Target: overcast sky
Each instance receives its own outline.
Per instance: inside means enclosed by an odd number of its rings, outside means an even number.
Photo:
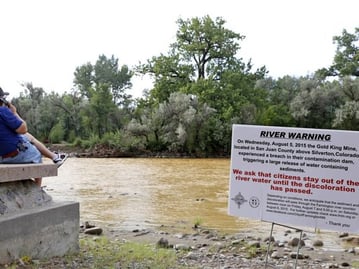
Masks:
[[[170,44],[174,42],[177,29],[176,21],[180,18],[185,19],[210,15],[213,19],[220,16],[227,22],[224,27],[247,37],[241,43],[240,57],[247,61],[250,57],[255,67],[266,66],[270,76],[279,77],[286,75],[300,76],[310,74],[320,68],[329,66],[332,62],[335,52],[335,47],[332,41],[333,36],[341,35],[343,28],[353,34],[355,27],[359,27],[359,0],[220,0],[183,0],[179,1],[165,0],[133,0],[129,1],[111,0],[13,0],[0,2],[0,87],[12,93],[10,97],[16,97],[22,89],[20,83],[31,82],[36,87],[41,87],[47,92],[55,91],[61,93],[70,90],[73,86],[73,74],[76,68],[88,62],[95,63],[101,53],[109,57],[114,56],[119,59],[119,64],[131,67],[161,53],[167,54]],[[149,87],[148,82],[135,79],[132,95],[140,96],[144,87]]]

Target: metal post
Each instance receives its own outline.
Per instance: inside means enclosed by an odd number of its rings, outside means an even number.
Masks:
[[[300,231],[300,236],[297,248],[296,258],[294,268],[295,269],[297,268],[297,264],[299,255],[299,252],[301,244],[303,230],[299,230],[299,229],[293,227],[272,222],[272,225],[270,233],[269,241],[267,249],[266,257],[265,262],[265,269],[267,268],[268,257],[271,243],[272,236],[274,225],[276,225],[289,228],[289,229],[293,229],[299,231]]]
[[[301,244],[302,235],[303,231],[301,229],[300,232],[300,236],[297,248],[297,252],[296,256],[295,267],[293,268],[297,268],[297,263],[299,255],[299,251]]]
[[[270,248],[272,235],[274,224],[273,222],[272,225],[270,233],[269,240],[269,241],[267,249],[266,257],[265,262],[265,269],[267,268],[267,264],[269,252]]]

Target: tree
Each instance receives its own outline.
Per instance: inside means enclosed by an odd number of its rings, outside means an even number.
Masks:
[[[186,20],[180,19],[177,22],[179,28],[176,35],[177,39],[177,42],[172,44],[172,48],[180,55],[184,62],[189,63],[194,63],[196,68],[197,80],[204,79],[208,77],[212,79],[220,79],[222,72],[232,66],[237,60],[235,56],[240,48],[238,41],[243,40],[245,37],[223,27],[226,21],[218,16],[214,21],[208,16],[208,15],[202,18],[198,18],[198,17]]]
[[[349,77],[344,77],[341,84],[339,86],[343,93],[345,98],[345,103],[338,107],[335,112],[336,116],[333,123],[333,127],[345,129],[350,130],[359,130],[359,78],[357,77],[353,79]]]
[[[117,109],[116,105],[112,103],[112,95],[110,91],[109,92],[109,87],[105,84],[99,84],[96,89],[93,96],[90,101],[89,111],[92,124],[91,122],[92,129],[94,134],[98,135],[100,138],[107,132],[113,131],[113,128],[117,128],[117,126],[110,123],[110,119],[111,119],[110,115]]]
[[[209,120],[215,111],[205,104],[200,105],[196,97],[178,92],[171,94],[169,99],[161,104],[156,108],[143,114],[140,120],[132,120],[126,128],[134,135],[146,137],[147,145],[150,150],[165,150],[176,153],[195,153],[202,152],[206,149],[208,140],[211,134]]]
[[[74,81],[75,86],[78,87],[81,94],[89,99],[93,98],[94,92],[99,85],[107,85],[112,94],[113,102],[115,105],[126,106],[130,103],[129,100],[133,97],[125,92],[132,87],[131,79],[133,74],[125,64],[120,68],[117,59],[112,55],[109,59],[104,55],[100,55],[95,65],[88,63],[76,68]]]
[[[317,75],[318,73],[321,77],[334,76],[338,76],[342,77],[347,76],[354,76],[358,77],[359,75],[359,28],[355,28],[354,34],[349,33],[348,31],[344,29],[341,36],[333,36],[333,42],[337,45],[336,52],[334,58],[333,63],[328,69],[324,68],[317,71]]]
[[[158,57],[154,57],[145,64],[137,67],[137,73],[154,75],[154,88],[150,93],[150,99],[155,100],[151,103],[159,104],[167,100],[171,94],[177,91],[182,91],[186,93],[190,93],[189,89],[193,83],[203,80],[210,80],[217,81],[221,79],[224,72],[229,69],[234,68],[238,71],[238,66],[245,70],[246,66],[241,59],[235,58],[240,47],[238,42],[244,39],[244,36],[224,28],[225,20],[219,17],[213,20],[208,16],[201,18],[196,18],[185,20],[181,19],[177,20],[178,30],[176,34],[176,42],[170,45],[170,51],[168,56],[162,55]]]
[[[20,95],[20,97],[14,100],[14,103],[17,108],[18,113],[26,120],[29,130],[32,134],[38,137],[43,137],[46,129],[51,130],[49,126],[45,127],[44,124],[48,124],[46,122],[42,122],[41,119],[40,106],[44,100],[46,94],[43,88],[39,87],[34,87],[32,83],[25,83],[21,85],[24,87],[24,91]]]
[[[61,121],[61,125],[64,130],[64,138],[69,141],[73,141],[76,137],[81,136],[86,136],[86,132],[84,130],[86,126],[82,126],[82,112],[87,104],[88,104],[87,100],[84,100],[78,90],[73,89],[71,93],[64,93],[61,97],[57,94],[53,93],[49,95],[53,109],[55,108],[61,111],[57,118],[57,121]]]
[[[335,111],[343,102],[343,96],[338,86],[339,85],[336,81],[323,84],[318,80],[301,78],[300,90],[290,104],[290,110],[293,117],[297,122],[297,126],[313,128],[332,128],[332,123],[335,116]]]
[[[154,87],[148,96],[149,102],[157,105],[167,100],[172,93],[177,92],[180,88],[184,87],[191,82],[191,78],[194,72],[193,67],[190,65],[181,63],[182,61],[179,54],[170,54],[168,57],[162,54],[157,57],[151,57],[153,58],[146,63],[148,64],[140,65],[135,69],[142,74],[148,74],[154,78]]]
[[[258,123],[263,125],[284,126],[295,126],[295,121],[290,111],[290,104],[300,91],[301,86],[301,82],[305,78],[298,78],[285,75],[284,77],[276,79],[270,78],[272,77],[257,80],[255,88],[263,89],[267,92],[267,96],[262,95],[262,99],[263,98],[267,99],[267,103],[261,106],[262,110],[258,118]]]
[[[105,84],[109,85],[113,98],[114,104],[120,105],[127,104],[127,100],[132,97],[124,92],[132,86],[131,79],[133,75],[133,72],[129,70],[128,66],[124,65],[120,68],[118,64],[118,59],[115,59],[113,54],[109,60],[105,55],[100,55],[99,58],[94,66],[94,75],[93,80],[96,85]]]

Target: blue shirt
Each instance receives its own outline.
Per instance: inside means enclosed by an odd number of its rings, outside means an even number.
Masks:
[[[18,143],[23,140],[22,139],[20,135],[16,133],[16,129],[18,129],[22,123],[22,121],[15,115],[13,113],[8,107],[4,106],[0,106],[0,156],[1,156],[16,150]]]

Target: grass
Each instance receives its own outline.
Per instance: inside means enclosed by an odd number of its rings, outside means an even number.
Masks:
[[[194,219],[193,228],[198,228],[202,225],[203,221],[200,217],[197,217]]]
[[[158,248],[152,245],[129,242],[123,243],[110,241],[106,238],[102,237],[94,240],[88,239],[82,239],[80,242],[80,247],[85,254],[92,258],[93,266],[92,268],[113,268],[117,264],[119,268],[156,268],[161,269],[170,268],[174,268],[176,261],[176,256],[174,250]]]
[[[159,248],[154,245],[141,243],[114,241],[104,237],[89,238],[86,237],[79,240],[80,247],[80,251],[75,254],[59,257],[44,261],[33,260],[29,257],[24,257],[18,260],[16,264],[10,264],[5,267],[11,269],[19,268],[46,269],[65,268],[88,269],[115,269],[119,268],[154,269],[181,269],[188,268],[177,264],[176,250],[172,249]],[[24,267],[18,267],[19,265]]]

